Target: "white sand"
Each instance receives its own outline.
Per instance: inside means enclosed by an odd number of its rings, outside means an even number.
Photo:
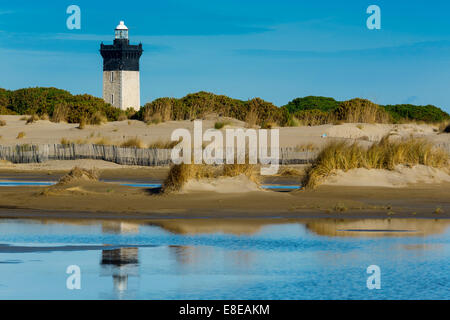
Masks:
[[[205,192],[228,193],[240,193],[258,191],[264,191],[259,188],[257,184],[249,179],[244,175],[240,175],[236,177],[222,177],[215,179],[211,179],[191,180],[186,183],[182,188],[181,193],[197,192]]]
[[[60,143],[63,138],[72,141],[82,140],[88,143],[94,143],[102,138],[106,139],[110,142],[119,144],[131,138],[139,137],[146,145],[159,141],[170,141],[170,136],[175,129],[184,128],[193,131],[193,121],[171,121],[154,125],[148,125],[140,121],[125,121],[111,122],[97,126],[86,126],[84,130],[77,129],[78,124],[56,123],[42,120],[26,125],[26,120],[20,120],[23,116],[0,116],[0,119],[6,120],[6,126],[0,127],[0,145],[33,144],[47,144]],[[403,137],[411,136],[424,138],[434,142],[446,143],[450,144],[450,134],[438,134],[436,126],[429,125],[405,124],[396,125],[388,124],[365,124],[348,123],[340,125],[331,125],[292,127],[279,128],[280,132],[280,147],[293,147],[310,144],[320,147],[333,138],[364,141],[364,140],[377,141],[387,134],[391,133]],[[225,128],[245,128],[245,123],[234,119],[209,115],[203,121],[203,131],[212,128],[217,121],[226,121],[232,123]],[[25,132],[25,138],[17,139],[19,132]]]
[[[350,186],[373,187],[390,187],[392,188],[405,187],[411,184],[423,183],[428,184],[436,184],[444,182],[450,182],[450,176],[446,171],[422,165],[419,165],[412,168],[404,166],[397,166],[394,171],[373,169],[366,169],[362,168],[349,170],[348,172],[338,171],[335,175],[331,176],[324,181],[323,185],[340,186]]]
[[[78,167],[86,169],[116,169],[145,168],[149,168],[147,167],[133,166],[121,165],[101,160],[80,159],[78,160],[51,160],[43,163],[21,164],[15,164],[8,162],[4,161],[0,161],[0,169],[5,170],[35,171],[44,170],[53,170],[57,171],[59,170],[63,171],[70,170],[75,167]]]

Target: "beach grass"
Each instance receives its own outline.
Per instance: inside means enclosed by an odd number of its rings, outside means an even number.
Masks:
[[[122,143],[120,146],[122,147],[129,148],[142,148],[144,147],[144,143],[137,137],[133,137],[135,138],[130,138]]]
[[[159,140],[149,144],[148,147],[150,149],[171,149],[175,147],[179,142],[180,141],[173,141],[169,140],[165,141],[161,140]]]
[[[195,179],[195,180],[212,178],[216,179],[222,177],[234,177],[244,175],[254,182],[259,184],[259,176],[256,174],[255,165],[249,164],[225,164],[220,166],[216,166],[203,164],[180,164],[172,166],[165,181],[164,181],[162,190],[165,193],[180,191],[185,184],[189,181]]]
[[[39,120],[40,120],[39,116],[35,114],[31,115],[31,116],[27,118],[26,123],[27,124],[31,124],[38,121]]]
[[[90,124],[95,125],[101,125],[108,122],[108,120],[106,116],[102,113],[98,111],[96,112],[95,112],[90,120]]]
[[[23,132],[19,132],[16,138],[17,139],[23,139],[26,135],[26,133],[22,131]]]
[[[226,126],[232,124],[228,121],[217,121],[219,122],[215,122],[214,127],[217,130],[219,130],[225,127]]]
[[[387,135],[379,142],[373,144],[368,148],[363,147],[356,142],[351,144],[344,142],[332,142],[325,147],[320,153],[314,164],[308,171],[305,178],[304,185],[308,188],[315,188],[326,178],[338,170],[346,171],[357,168],[393,170],[398,165],[405,165],[409,166],[420,165],[424,165],[438,168],[447,167],[449,163],[449,155],[444,151],[435,147],[430,143],[423,140],[411,138],[397,141],[391,141]]]
[[[58,185],[65,185],[75,181],[83,180],[86,181],[98,181],[99,179],[99,172],[95,169],[86,169],[78,167],[74,167],[74,168],[70,170],[67,174],[61,177],[57,184]]]

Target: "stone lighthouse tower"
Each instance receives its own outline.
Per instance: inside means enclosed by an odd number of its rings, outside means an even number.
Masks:
[[[107,45],[101,44],[100,52],[103,58],[103,99],[114,106],[123,110],[130,108],[137,110],[140,108],[140,87],[139,60],[143,51],[142,44],[136,45],[129,45],[128,29],[122,20],[115,30],[115,39],[113,45]]]

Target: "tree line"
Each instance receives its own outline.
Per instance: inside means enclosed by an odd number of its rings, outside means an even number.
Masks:
[[[0,89],[0,115],[34,115],[47,118],[54,122],[65,121],[71,123],[96,123],[104,121],[115,121],[130,118],[151,123],[157,123],[172,120],[186,120],[201,119],[208,114],[214,113],[220,116],[234,118],[245,122],[251,126],[255,125],[267,128],[275,126],[318,125],[329,123],[354,122],[375,123],[397,123],[413,121],[432,123],[448,121],[450,117],[448,113],[433,105],[419,106],[409,104],[391,105],[378,105],[368,100],[358,98],[346,101],[337,101],[333,98],[313,96],[294,99],[284,106],[278,107],[272,103],[259,98],[247,100],[234,99],[224,95],[218,95],[207,92],[200,92],[189,94],[181,98],[166,97],[157,99],[144,105],[137,113],[132,110],[122,111],[105,102],[100,98],[85,94],[81,95],[73,95],[67,91],[55,88],[36,88],[18,89],[14,91]]]

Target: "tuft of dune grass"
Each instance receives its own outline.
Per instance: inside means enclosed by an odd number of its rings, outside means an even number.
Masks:
[[[108,120],[107,118],[102,112],[98,111],[94,113],[90,120],[90,124],[95,125],[101,125],[108,122]]]
[[[38,121],[39,120],[40,120],[39,116],[38,116],[35,114],[31,115],[28,119],[27,117],[26,124],[28,124],[26,125],[31,124]]]
[[[81,130],[85,129],[86,125],[86,120],[83,116],[83,118],[81,118],[79,125],[77,128]]]
[[[62,145],[71,145],[72,143],[69,139],[65,138],[61,138],[60,143]]]
[[[26,136],[25,132],[19,132],[16,138],[17,139],[21,139],[25,137]]]
[[[99,179],[99,174],[97,170],[96,169],[88,170],[90,169],[85,169],[78,167],[74,167],[74,168],[70,170],[70,172],[65,175],[61,177],[57,185],[64,185],[77,181],[98,181]]]
[[[295,168],[289,167],[281,167],[281,168],[278,173],[278,176],[291,177],[300,177],[304,176],[304,172]]]
[[[133,148],[143,148],[144,146],[144,144],[139,138],[135,137],[136,138],[131,138],[125,141],[121,144],[121,147]]]
[[[189,180],[194,180],[225,177],[235,177],[243,174],[256,183],[259,183],[259,178],[255,172],[255,166],[250,164],[226,164],[221,166],[217,166],[202,164],[180,164],[172,166],[166,179],[163,184],[162,192],[167,193],[179,191]]]
[[[94,144],[98,145],[102,145],[107,146],[113,145],[115,144],[111,142],[109,138],[103,137],[102,137],[98,138],[98,139],[94,141]]]
[[[215,122],[214,127],[217,130],[219,130],[225,127],[226,126],[232,124],[228,121],[217,121],[219,122]]]
[[[379,142],[374,144],[367,149],[356,142],[351,144],[344,142],[332,142],[325,147],[320,153],[314,164],[308,171],[304,183],[307,188],[315,188],[326,178],[338,170],[346,171],[357,168],[393,170],[396,165],[405,165],[409,166],[420,165],[424,165],[438,168],[447,167],[449,163],[449,157],[447,153],[439,148],[435,148],[431,143],[421,140],[413,138],[392,142],[387,135]]]
[[[172,149],[180,142],[178,141],[169,141],[171,140],[165,141],[159,140],[157,141],[152,143],[148,145],[148,148],[151,149]]]

